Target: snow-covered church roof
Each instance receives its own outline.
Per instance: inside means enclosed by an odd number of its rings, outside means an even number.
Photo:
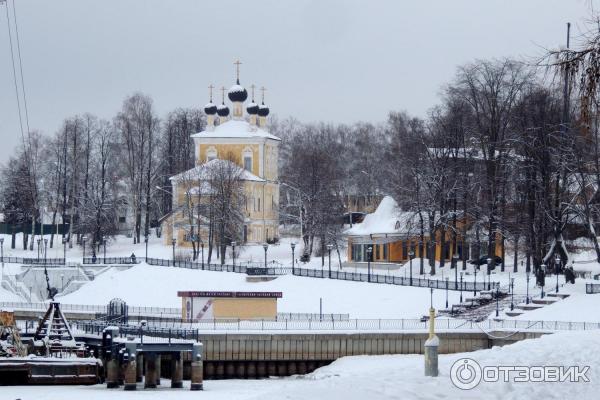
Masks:
[[[191,135],[192,138],[266,138],[279,141],[281,140],[280,138],[271,134],[265,130],[259,127],[253,126],[248,122],[244,120],[240,120],[232,119],[214,127],[214,130],[205,130]]]
[[[264,182],[265,180],[240,167],[236,164],[228,160],[214,159],[203,164],[196,166],[191,169],[180,173],[169,178],[171,181],[180,182],[186,180],[206,180],[210,179],[211,171],[219,167],[219,163],[226,163],[228,167],[234,168],[239,175],[241,180],[248,181]]]
[[[419,226],[419,215],[415,212],[402,211],[395,200],[389,196],[385,196],[382,200],[377,209],[373,213],[366,215],[362,223],[355,225],[346,231],[347,235],[354,236],[383,235],[393,235],[402,236],[416,233]]]

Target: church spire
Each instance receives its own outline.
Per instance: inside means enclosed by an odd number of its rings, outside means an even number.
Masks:
[[[247,106],[246,110],[250,117],[250,123],[251,129],[255,129],[253,128],[256,127],[257,123],[257,117],[259,106],[255,102],[255,89],[256,87],[253,83],[251,86],[251,95],[252,99],[251,103]]]
[[[217,107],[217,114],[218,114],[220,118],[219,122],[222,124],[226,121],[229,114],[229,108],[224,104],[225,90],[226,90],[224,86],[222,88],[221,86],[222,98],[222,104]]]
[[[246,100],[248,96],[246,89],[240,85],[240,79],[239,81],[240,71],[240,66],[242,63],[238,60],[233,63],[236,67],[236,84],[231,87],[228,92],[228,97],[233,104],[233,118],[236,119],[241,120],[243,116],[243,104]]]
[[[261,104],[258,108],[259,124],[260,127],[265,127],[266,125],[266,118],[269,114],[269,108],[264,104],[265,92],[267,89],[263,86],[262,88],[261,86],[262,98]]]
[[[207,129],[211,131],[214,127],[214,119],[215,115],[217,112],[217,106],[213,103],[212,90],[214,87],[212,84],[208,86],[209,92],[209,102],[204,108],[204,110],[207,116]]]

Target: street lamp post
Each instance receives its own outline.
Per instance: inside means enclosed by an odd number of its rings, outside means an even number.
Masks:
[[[265,244],[263,244],[264,253],[265,253],[264,260],[264,264],[265,270],[267,267],[267,253],[269,245],[266,242]]]
[[[529,294],[528,296],[529,290],[529,285],[530,275],[530,271],[526,271],[526,285],[527,283],[526,292],[526,304],[529,304]]]
[[[103,251],[104,263],[106,263],[106,251],[107,237],[105,236],[102,237],[103,243]]]
[[[205,243],[201,242],[201,249],[202,265],[202,269],[203,271],[205,267],[204,266],[204,244]]]
[[[66,250],[68,239],[65,237],[63,237],[63,251],[64,249],[63,254],[64,254],[63,257],[65,261],[66,264]]]
[[[499,317],[499,286],[496,286],[496,317]]]
[[[175,259],[175,246],[177,241],[176,238],[172,238],[172,253],[173,265],[174,267]]]
[[[463,287],[463,272],[461,272],[460,275],[460,303],[464,302],[463,301],[463,293],[462,295]]]
[[[540,269],[541,267],[541,274],[543,274],[543,276],[541,280],[541,298],[544,298],[545,292],[544,294],[545,278],[546,266],[545,264],[541,264]]]
[[[294,257],[295,245],[297,245],[293,242],[289,245],[291,246],[292,256],[292,275],[294,275],[295,269],[295,255]]]
[[[514,309],[514,282],[515,278],[513,276],[511,279],[511,305],[510,307],[512,312]]]
[[[448,296],[449,282],[449,278],[447,277],[445,278],[446,286],[446,301],[445,306],[446,310],[447,310],[449,306],[448,301]]]
[[[561,259],[559,255],[557,253],[555,260],[555,265],[556,283],[556,293],[560,292],[559,291],[559,274],[561,263]]]
[[[235,242],[237,241],[232,241],[231,243],[232,247],[232,251],[233,265],[235,271],[235,247],[237,243]]]
[[[330,280],[331,278],[331,251],[333,247],[332,243],[327,245],[328,253],[328,274]]]
[[[83,236],[82,238],[83,248],[83,258],[85,259],[86,246],[87,236]]]
[[[492,258],[487,258],[487,267],[488,285],[487,289],[488,291],[491,289],[490,278],[491,272],[491,268]]]
[[[370,267],[371,261],[371,257],[373,249],[371,244],[367,248],[367,252],[368,270],[368,282],[372,281],[371,280],[371,265]]]
[[[458,263],[457,265],[458,259],[458,255],[459,254],[455,253],[452,256],[452,264],[455,271],[455,291],[458,287]]]
[[[477,281],[476,280],[477,274],[477,270],[478,266],[474,264],[474,284],[473,295],[476,296],[477,289],[476,285]]]
[[[414,258],[415,254],[413,250],[411,249],[408,254],[409,256],[409,260],[410,272],[409,283],[411,287],[413,284],[413,274],[412,265],[412,261]]]
[[[3,248],[4,238],[0,238],[0,253],[2,268],[2,273],[0,282],[1,281],[3,281],[4,277],[4,263],[3,252]]]

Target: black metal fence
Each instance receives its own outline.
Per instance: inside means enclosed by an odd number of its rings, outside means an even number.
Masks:
[[[462,291],[476,291],[495,290],[500,287],[498,282],[470,282],[464,281],[460,282],[422,278],[415,278],[386,275],[358,273],[354,272],[334,271],[330,271],[323,269],[313,269],[295,268],[293,273],[298,276],[344,280],[387,284],[431,288],[438,289]]]
[[[246,273],[248,268],[244,265],[220,264],[213,264],[189,261],[176,261],[165,259],[151,258],[147,258],[146,261],[149,265],[173,267],[191,269],[195,269],[202,270],[223,272]]]
[[[586,294],[595,294],[600,293],[600,284],[590,283],[586,283]]]
[[[11,257],[2,257],[3,263],[11,263],[29,265],[48,265],[46,266],[55,265],[65,265],[65,258],[33,258]]]
[[[135,257],[105,257],[107,258],[99,257],[87,257],[82,260],[84,265],[94,264],[92,265],[99,264],[122,264],[127,265],[138,264],[142,261]]]
[[[322,320],[202,320],[198,322],[183,324],[173,327],[154,325],[149,321],[147,326],[118,324],[111,322],[110,326],[119,326],[120,334],[127,335],[152,336],[182,339],[196,339],[202,332],[213,331],[361,331],[402,331],[419,330],[426,331],[430,323],[424,319],[352,319],[344,320],[324,319]],[[468,320],[436,318],[435,325],[437,331],[452,330],[450,331],[513,330],[525,331],[600,330],[600,323],[592,322],[544,321],[510,320],[496,320],[490,319],[478,322]],[[78,321],[73,323],[76,328],[85,332],[99,335],[108,324],[94,321]]]

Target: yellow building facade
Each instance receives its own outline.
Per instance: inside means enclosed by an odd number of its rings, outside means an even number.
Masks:
[[[267,123],[268,109],[263,102],[260,106],[252,100],[244,113],[244,104],[247,98],[246,90],[240,86],[239,82],[229,89],[228,97],[232,104],[233,115],[229,116],[229,108],[225,104],[224,91],[221,105],[217,106],[210,101],[204,108],[207,118],[206,129],[191,136],[194,142],[196,167],[171,178],[173,198],[172,213],[169,218],[164,219],[162,224],[166,245],[175,239],[178,247],[191,247],[193,238],[190,227],[189,203],[190,193],[194,190],[201,190],[202,169],[214,160],[227,160],[236,164],[242,172],[240,174],[244,195],[243,213],[244,217],[243,225],[239,227],[242,243],[257,244],[269,242],[279,237],[279,187],[278,160],[280,139],[267,131]],[[200,238],[203,243],[207,243],[209,231],[200,225]]]

